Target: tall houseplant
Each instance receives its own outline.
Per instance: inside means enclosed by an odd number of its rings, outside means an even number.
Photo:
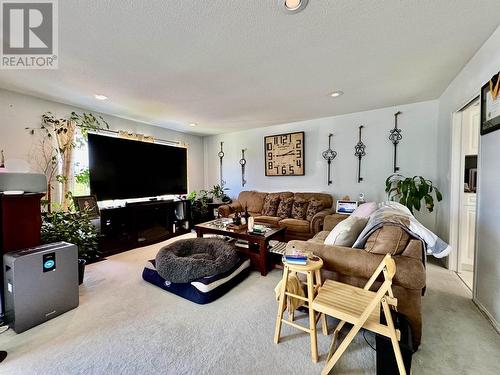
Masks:
[[[57,118],[52,112],[45,112],[42,117],[40,126],[32,128],[26,128],[32,135],[39,134],[41,138],[40,141],[40,150],[35,156],[38,160],[40,170],[46,175],[48,183],[47,190],[47,197],[46,202],[48,211],[51,212],[53,207],[53,200],[52,196],[53,184],[57,182],[62,185],[62,195],[60,203],[64,211],[67,210],[71,201],[70,181],[69,181],[73,165],[73,149],[76,147],[81,147],[84,141],[76,136],[75,132],[78,127],[84,139],[89,131],[98,131],[104,128],[109,129],[108,123],[100,116],[96,116],[90,113],[85,113],[79,114],[75,112],[71,112],[70,116],[66,118]]]
[[[433,182],[421,176],[408,177],[398,174],[393,174],[386,179],[386,186],[385,190],[388,195],[388,199],[396,201],[406,206],[413,215],[414,210],[420,211],[423,200],[424,205],[429,212],[433,212],[435,204],[434,201],[434,195],[438,202],[442,200],[442,195],[438,188],[434,186]]]

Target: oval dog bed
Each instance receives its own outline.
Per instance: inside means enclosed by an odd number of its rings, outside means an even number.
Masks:
[[[220,239],[211,239],[198,238],[192,239],[179,240],[162,248],[158,253],[155,260],[157,272],[163,278],[174,283],[186,283],[199,278],[216,275],[225,272],[236,265],[239,259],[237,254],[233,246]]]

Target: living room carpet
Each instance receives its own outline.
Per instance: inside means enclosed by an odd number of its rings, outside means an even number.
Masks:
[[[0,374],[132,374],[319,374],[325,363],[325,358],[331,338],[318,333],[319,364],[311,363],[308,335],[285,325],[282,331],[284,337],[279,345],[272,343],[277,306],[274,297],[274,288],[281,276],[280,270],[274,270],[264,277],[255,272],[219,300],[207,305],[198,305],[166,292],[142,280],[141,275],[145,261],[153,258],[163,243],[126,252],[87,267],[85,282],[80,288],[80,307],[21,334],[15,334],[12,330],[0,335],[0,348],[9,351],[7,359],[0,366]],[[500,363],[495,359],[500,348],[500,337],[472,304],[467,289],[454,273],[430,264],[428,268],[428,287],[424,302],[424,330],[422,348],[414,355],[413,374],[489,374],[500,373]],[[334,369],[335,374],[375,374],[375,353],[359,334]],[[298,313],[302,322],[307,322],[306,315]],[[368,341],[373,342],[373,336],[367,333]]]

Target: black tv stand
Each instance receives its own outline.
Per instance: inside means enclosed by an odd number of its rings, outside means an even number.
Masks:
[[[150,200],[128,204],[123,207],[101,209],[101,230],[100,251],[103,256],[107,256],[131,249],[148,245],[163,241],[176,236],[190,232],[191,228],[190,200]]]

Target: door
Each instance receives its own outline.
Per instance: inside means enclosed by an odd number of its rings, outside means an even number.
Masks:
[[[476,194],[478,170],[479,133],[480,125],[480,110],[479,101],[477,100],[465,108],[461,113],[462,117],[461,126],[460,172],[461,175],[459,187],[455,187],[460,190],[460,195],[458,211],[459,215],[458,234],[458,274],[467,286],[472,290],[473,286],[473,277],[476,233]]]

